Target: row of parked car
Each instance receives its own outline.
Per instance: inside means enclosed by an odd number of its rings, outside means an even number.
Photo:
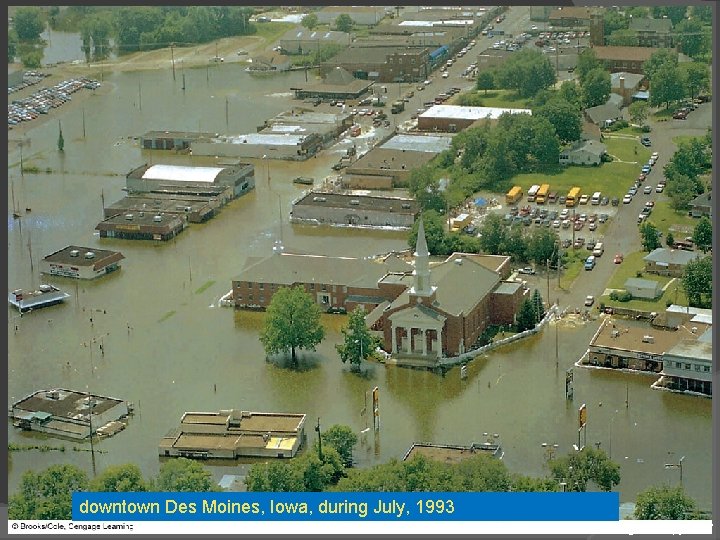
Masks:
[[[90,89],[97,89],[100,85],[99,81],[82,77],[63,81],[50,88],[42,88],[28,97],[20,100],[14,100],[8,106],[8,125],[11,127],[25,121],[30,121],[35,119],[41,114],[46,114],[53,108],[57,108],[71,99],[70,94],[74,93],[83,88]]]
[[[19,91],[28,87],[39,83],[45,78],[49,76],[49,74],[44,73],[36,71],[27,71],[23,73],[23,80],[19,84],[12,86],[8,86],[8,94],[11,94],[15,92]]]

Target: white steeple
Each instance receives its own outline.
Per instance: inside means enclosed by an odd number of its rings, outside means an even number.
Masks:
[[[436,288],[430,285],[429,254],[425,234],[423,221],[421,220],[418,229],[416,248],[414,255],[415,261],[415,268],[413,272],[414,280],[414,284],[410,291],[410,294],[427,297],[434,293]]]

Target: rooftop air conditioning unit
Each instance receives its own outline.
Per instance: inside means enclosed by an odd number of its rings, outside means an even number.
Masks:
[[[654,343],[654,337],[650,335],[644,335],[642,339],[643,342],[646,343]]]
[[[612,337],[615,338],[619,337],[620,333],[618,330],[613,330],[611,334]]]
[[[351,201],[350,199],[350,204],[353,205],[359,205],[360,203],[360,201],[356,199],[352,199]]]
[[[53,390],[46,393],[48,399],[58,400],[59,398],[59,391],[57,390]]]
[[[86,258],[84,259],[94,259],[95,257],[95,253],[90,251],[88,252],[86,252],[84,257]]]
[[[69,254],[70,257],[78,257],[79,255],[79,250],[78,250],[74,249],[76,250],[71,250]]]
[[[162,220],[162,216],[160,215],[155,215],[153,219],[154,222],[161,222]]]
[[[125,217],[126,220],[132,220],[134,219],[134,215],[132,214],[126,214]]]

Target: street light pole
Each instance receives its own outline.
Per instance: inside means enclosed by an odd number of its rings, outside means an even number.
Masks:
[[[680,472],[680,483],[681,489],[683,486],[683,462],[686,456],[682,456],[677,463],[665,464],[665,469],[678,468]],[[670,455],[673,452],[669,452]]]

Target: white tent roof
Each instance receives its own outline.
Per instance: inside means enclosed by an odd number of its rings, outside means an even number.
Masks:
[[[143,179],[154,180],[165,180],[195,182],[204,182],[213,183],[218,175],[224,169],[216,167],[193,167],[160,164],[149,167],[142,176]]]

